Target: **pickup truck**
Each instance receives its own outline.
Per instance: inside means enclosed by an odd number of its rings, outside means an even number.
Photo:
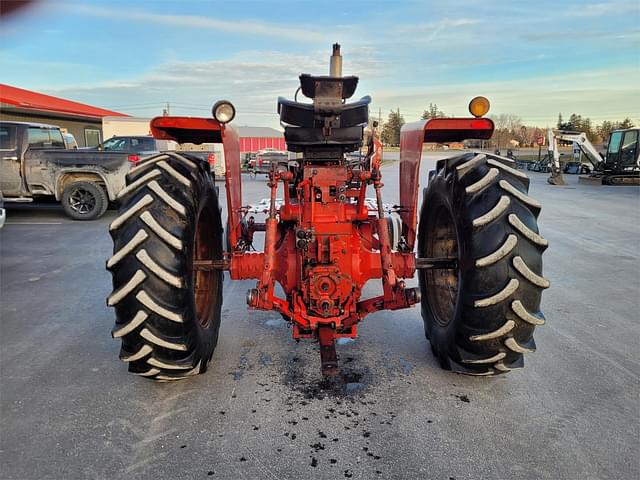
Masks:
[[[140,159],[146,156],[169,150],[175,150],[175,142],[171,142],[166,140],[160,140],[156,139],[151,136],[113,136],[96,147],[82,149],[92,151],[97,150],[107,152],[117,152],[126,153],[129,161],[134,165],[138,163]]]
[[[126,152],[111,151],[67,150],[60,127],[36,123],[1,121],[0,126],[0,189],[6,202],[29,202],[39,197],[46,196],[52,197],[61,202],[66,214],[74,220],[92,220],[98,218],[107,210],[109,201],[114,201],[118,193],[125,185],[125,176],[131,165]]]
[[[261,173],[268,174],[271,169],[271,165],[274,163],[286,166],[289,158],[288,152],[277,151],[273,150],[262,150],[257,153],[255,157],[250,157],[248,164],[248,170],[252,178],[254,178],[256,174]]]

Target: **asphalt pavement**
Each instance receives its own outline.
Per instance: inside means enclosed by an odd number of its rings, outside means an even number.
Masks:
[[[276,314],[247,311],[244,298],[253,281],[225,282],[221,337],[208,372],[187,381],[157,384],[129,374],[117,357],[120,343],[110,338],[115,313],[104,304],[112,283],[104,265],[113,248],[106,228],[115,215],[112,210],[96,222],[75,222],[67,219],[57,204],[9,206],[7,224],[0,235],[0,479],[432,479],[640,479],[639,337],[640,285],[640,188],[585,186],[569,175],[566,188],[546,185],[546,175],[532,173],[531,195],[543,203],[540,230],[551,244],[544,258],[545,275],[553,284],[542,296],[547,323],[536,330],[537,352],[526,356],[526,368],[495,378],[466,377],[441,370],[431,354],[418,309],[373,314],[361,324],[359,339],[337,346],[343,374],[333,383],[321,379],[317,345],[291,340],[291,330]],[[247,204],[269,196],[264,178],[246,179],[242,183]],[[383,167],[385,203],[397,200],[397,162]],[[435,157],[430,156],[422,173],[423,181]]]

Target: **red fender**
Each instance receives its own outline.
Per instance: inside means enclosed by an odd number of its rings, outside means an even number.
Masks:
[[[416,238],[417,216],[417,203],[419,191],[419,172],[423,146],[424,142],[435,142],[439,143],[458,142],[467,139],[480,139],[485,140],[491,138],[494,128],[493,122],[486,118],[444,118],[438,119],[423,120],[406,124],[401,128],[400,149],[400,173],[399,177],[400,201],[400,215],[403,225],[402,230],[409,248],[413,250]]]
[[[192,143],[196,144],[209,143],[222,143],[224,148],[225,166],[226,171],[225,178],[228,214],[230,227],[230,239],[232,247],[236,245],[241,217],[242,198],[241,187],[241,173],[239,137],[236,129],[228,125],[222,124],[212,118],[160,116],[151,120],[150,124],[152,135],[158,139],[172,140],[178,143]]]

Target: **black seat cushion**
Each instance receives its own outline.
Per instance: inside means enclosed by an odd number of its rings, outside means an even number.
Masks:
[[[343,151],[352,151],[358,149],[362,143],[364,129],[363,125],[345,128],[332,128],[329,137],[324,137],[322,128],[290,127],[285,127],[284,137],[289,151],[296,152],[304,151],[306,147],[324,147],[341,147]]]
[[[280,121],[285,124],[298,127],[311,128],[321,128],[324,123],[318,113],[315,112],[313,104],[300,103],[280,97],[278,99],[278,112],[280,116]],[[365,126],[368,122],[368,106],[372,100],[368,95],[355,102],[344,104],[338,117],[339,128],[347,128],[357,126]]]

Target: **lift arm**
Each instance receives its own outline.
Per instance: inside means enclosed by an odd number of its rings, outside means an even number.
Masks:
[[[564,185],[565,183],[562,173],[559,159],[560,155],[558,145],[558,140],[573,142],[578,145],[581,150],[596,170],[603,159],[592,144],[587,138],[585,133],[549,129],[547,132],[549,156],[551,160],[552,175],[549,177],[548,182],[555,185]]]
[[[602,158],[593,145],[587,138],[585,133],[580,132],[556,131],[550,129],[548,132],[548,149],[550,154],[553,155],[553,161],[559,168],[559,154],[557,142],[559,140],[573,142],[579,146],[582,151],[595,168],[602,162]]]

